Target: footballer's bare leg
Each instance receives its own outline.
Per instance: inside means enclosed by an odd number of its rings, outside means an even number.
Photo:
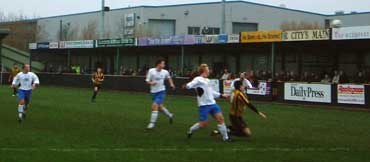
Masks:
[[[218,124],[217,126],[222,136],[224,141],[228,141],[229,139],[229,138],[226,125],[225,126],[224,118],[221,112],[217,113],[214,116],[215,119]]]
[[[160,104],[159,107],[159,111],[166,115],[169,119],[169,123],[172,124],[173,122],[173,116],[174,116],[169,110],[165,108],[163,104]]]
[[[189,131],[187,132],[188,138],[191,138],[192,134],[197,130],[199,130],[199,129],[208,127],[208,121],[201,121],[194,124],[194,125],[190,127]]]
[[[156,120],[157,122],[158,115],[158,111],[160,106],[156,103],[153,103],[152,106],[152,111],[151,115],[150,122],[147,127],[147,129],[153,129],[155,126]]]
[[[99,88],[96,86],[94,86],[93,91],[93,95],[91,99],[91,102],[95,102],[96,98]]]
[[[251,130],[249,128],[245,128],[244,127],[243,132],[246,137],[250,137],[252,134]]]

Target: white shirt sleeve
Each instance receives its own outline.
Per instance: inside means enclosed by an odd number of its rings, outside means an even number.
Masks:
[[[196,78],[191,81],[192,82],[187,83],[186,88],[188,89],[192,89],[197,87],[200,81]]]
[[[169,79],[171,78],[171,77],[170,73],[166,70],[166,77],[164,78]]]
[[[12,82],[12,85],[15,86],[19,85],[19,74],[17,74],[14,78]]]
[[[37,75],[33,73],[32,75],[33,83],[36,84],[40,84],[40,83],[39,79]]]
[[[247,79],[243,80],[246,82],[247,87],[245,88],[253,88],[253,86],[249,80]]]
[[[236,89],[234,87],[234,82],[238,80],[235,79],[233,80],[232,81],[230,85],[231,90],[232,90]]]
[[[214,90],[212,90],[213,97],[216,98],[218,98],[222,95],[220,93]]]
[[[151,70],[149,70],[147,74],[146,79],[145,81],[148,82],[152,81],[151,80]]]

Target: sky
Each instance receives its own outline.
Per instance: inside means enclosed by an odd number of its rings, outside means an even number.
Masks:
[[[45,17],[77,13],[100,10],[101,0],[0,0],[0,12],[7,14],[17,14],[21,13],[30,17]],[[325,14],[332,14],[336,11],[341,10],[348,12],[354,11],[361,12],[366,12],[370,11],[370,0],[299,0],[247,0],[250,2],[265,4],[276,6],[283,4],[288,8],[301,10]],[[106,0],[106,5],[112,8],[121,8],[131,6],[152,5],[157,6],[164,5],[181,4],[192,3],[209,2],[222,1],[220,0]]]

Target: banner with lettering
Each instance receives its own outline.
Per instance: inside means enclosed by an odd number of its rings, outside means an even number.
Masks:
[[[241,35],[241,42],[243,43],[247,43],[264,42],[278,42],[282,41],[282,31],[280,30],[276,30],[274,31],[266,31],[248,32],[242,32]]]
[[[355,104],[364,105],[365,103],[365,86],[363,85],[352,85],[340,84],[337,86],[338,96],[338,103],[349,104]]]
[[[286,100],[297,101],[314,102],[327,103],[331,103],[331,98],[332,100],[331,93],[331,85],[327,84],[314,84],[294,83],[285,83],[284,86],[284,99]]]
[[[322,40],[329,40],[330,38],[330,30],[328,29],[321,29],[317,30],[306,30],[288,31],[284,31],[282,37],[283,41],[303,41]]]
[[[370,39],[370,26],[359,26],[355,27],[351,27],[335,28],[332,29],[332,39],[335,40],[342,40],[359,39]]]
[[[94,48],[94,40],[80,40],[76,41],[61,41],[59,44],[59,48],[63,49],[74,48]]]

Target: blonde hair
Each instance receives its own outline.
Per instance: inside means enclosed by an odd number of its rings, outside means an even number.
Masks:
[[[208,68],[208,65],[206,64],[202,64],[198,67],[198,71],[200,75],[201,74],[205,72]]]

